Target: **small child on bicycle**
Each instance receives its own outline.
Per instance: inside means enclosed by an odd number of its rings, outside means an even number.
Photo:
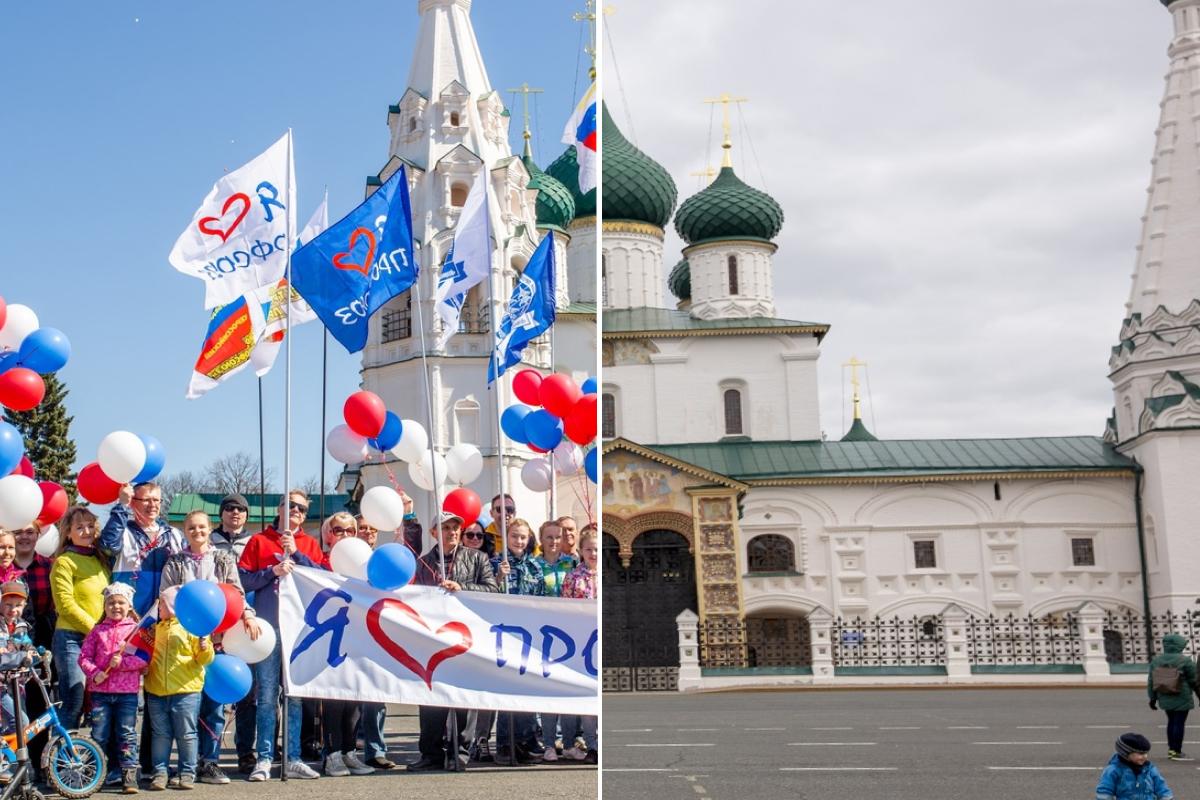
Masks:
[[[25,652],[31,644],[28,634],[28,625],[22,620],[27,598],[27,590],[23,581],[15,580],[0,585],[0,658],[3,662],[0,666],[5,669],[18,666],[21,660],[16,654]],[[0,681],[0,734],[12,734],[15,730],[15,705],[6,681]],[[0,784],[7,784],[11,776],[8,763],[4,762],[0,767]]]
[[[127,652],[127,645],[139,626],[138,618],[132,607],[134,589],[127,584],[118,582],[104,588],[104,618],[90,631],[82,642],[79,664],[87,679],[87,686],[92,698],[92,738],[107,751],[119,753],[121,779],[125,795],[137,793],[138,747],[137,722],[138,696],[141,686],[141,677],[148,665],[146,660],[133,652]]]
[[[156,791],[167,789],[168,768],[173,740],[178,745],[179,775],[175,788],[187,790],[194,789],[198,756],[197,722],[206,666],[215,659],[211,637],[197,637],[188,632],[174,614],[174,601],[180,587],[172,586],[162,591],[159,598],[159,621],[155,626],[153,654],[146,677],[147,713],[152,728],[151,755],[153,774],[150,789]]]

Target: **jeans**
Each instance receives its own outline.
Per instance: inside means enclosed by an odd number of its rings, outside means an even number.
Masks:
[[[61,703],[58,713],[63,726],[70,730],[77,730],[81,725],[81,721],[85,689],[85,675],[78,663],[85,634],[59,628],[53,633],[52,654],[59,673],[59,692]]]
[[[326,754],[339,753],[352,753],[357,750],[356,735],[360,712],[360,704],[356,702],[331,700],[325,699],[323,703],[323,723]]]
[[[1185,733],[1185,726],[1189,711],[1185,709],[1176,711],[1166,711],[1167,721],[1167,739],[1169,751],[1182,752]]]
[[[257,679],[256,704],[256,752],[260,760],[273,761],[276,729],[276,712],[278,707],[281,687],[281,650],[278,641],[273,651],[267,658],[255,665],[255,674]],[[286,762],[300,760],[301,740],[301,722],[302,704],[300,699],[288,697],[286,715],[287,748]]]
[[[364,745],[364,755],[365,759],[378,758],[387,758],[387,748],[384,736],[384,729],[386,718],[386,705],[382,703],[362,703],[361,708],[361,732]]]
[[[581,727],[585,743],[589,751],[596,751],[598,744],[597,730],[598,726],[598,716],[586,716],[562,717],[565,728],[563,733],[564,747],[573,747],[574,732]],[[572,743],[565,741],[570,736]],[[567,733],[568,728],[572,733]]]
[[[538,740],[537,713],[522,713],[500,712],[497,717],[497,732],[496,739],[498,748],[508,748],[511,744],[509,737],[509,719],[512,719],[513,734],[516,745],[524,748],[531,753],[541,754],[543,748]]]
[[[147,711],[152,726],[151,747],[152,766],[154,774],[166,774],[168,770],[173,740],[178,746],[179,774],[195,776],[197,757],[197,724],[200,702],[200,692],[162,696],[147,693]]]
[[[199,709],[198,751],[200,764],[219,761],[221,737],[224,729],[225,723],[224,705],[216,702],[207,695],[202,693]]]
[[[108,752],[115,750],[122,770],[138,767],[138,736],[137,731],[138,693],[108,693],[98,692],[92,694],[92,738]],[[110,739],[115,740],[110,745]]]
[[[254,754],[256,742],[256,718],[257,714],[256,697],[256,680],[246,697],[235,705],[235,747],[239,757],[248,754]]]
[[[446,748],[447,742],[447,726],[450,714],[455,714],[458,736],[458,748],[461,754],[467,752],[470,732],[466,730],[467,710],[433,706],[418,706],[419,730],[418,749],[423,758],[439,763],[447,756]]]

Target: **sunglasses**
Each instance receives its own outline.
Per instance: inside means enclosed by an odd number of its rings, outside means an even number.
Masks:
[[[515,506],[511,505],[505,505],[503,511],[507,514],[515,514],[516,512]],[[497,507],[493,507],[492,512],[496,514],[500,513],[500,509]]]
[[[221,508],[221,513],[247,513],[247,508],[241,506],[235,505],[226,505]]]
[[[308,506],[298,502],[289,502],[288,505],[289,509],[293,511],[299,511],[305,514],[308,510]]]
[[[481,532],[469,532],[462,534],[462,538],[467,539],[481,540],[484,538],[484,534]]]
[[[331,526],[329,529],[331,533],[339,535],[346,535],[355,533],[355,529],[338,526]]]

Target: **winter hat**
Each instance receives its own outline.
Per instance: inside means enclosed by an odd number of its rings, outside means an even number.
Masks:
[[[1115,745],[1116,753],[1123,758],[1124,758],[1135,752],[1142,753],[1148,753],[1151,749],[1151,742],[1145,737],[1137,733],[1131,732],[1120,735],[1116,741]]]
[[[234,493],[225,496],[221,501],[220,508],[224,509],[225,506],[238,506],[243,510],[248,510],[248,503],[246,499],[242,494]]]
[[[134,595],[134,590],[130,585],[120,582],[116,582],[105,587],[102,593],[105,600],[115,595],[123,596],[127,601],[132,603]]]

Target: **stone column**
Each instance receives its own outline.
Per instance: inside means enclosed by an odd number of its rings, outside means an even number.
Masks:
[[[1104,647],[1104,610],[1094,602],[1088,601],[1081,606],[1075,614],[1080,633],[1084,671],[1087,677],[1111,675]]]
[[[676,618],[678,634],[679,659],[678,690],[683,691],[701,688],[700,650],[698,636],[699,616],[689,609],[685,609]]]
[[[833,658],[833,643],[832,639],[833,617],[828,611],[819,608],[810,613],[808,617],[810,632],[811,664],[814,684],[824,684],[833,683],[835,679],[835,668]]]
[[[967,629],[968,613],[956,604],[950,604],[942,611],[942,618],[946,652],[946,672],[951,682],[965,682],[971,678],[971,667],[968,649]]]

